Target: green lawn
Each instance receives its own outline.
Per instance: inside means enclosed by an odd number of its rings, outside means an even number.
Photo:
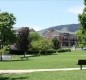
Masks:
[[[19,56],[14,56],[13,60],[7,61],[0,61],[0,69],[39,69],[44,68],[42,69],[47,68],[74,68],[72,67],[76,68],[74,67],[79,67],[77,64],[79,59],[86,59],[86,51],[74,51],[70,52],[62,53],[57,53],[54,55],[43,56],[29,57],[29,59],[27,60],[21,60]]]
[[[78,70],[76,71],[61,71],[57,72],[59,71],[55,72],[56,71],[52,72],[36,72],[28,74],[5,74],[0,77],[0,80],[85,80],[86,78],[86,70]]]

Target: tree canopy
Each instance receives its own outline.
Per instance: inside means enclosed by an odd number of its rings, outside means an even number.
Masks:
[[[15,24],[16,20],[16,19],[12,13],[4,12],[0,12],[0,45],[6,45],[11,43],[14,42],[15,38],[14,40],[15,36],[13,29],[13,25]]]
[[[40,39],[36,41],[33,41],[31,44],[33,49],[36,50],[41,50],[39,51],[51,49],[53,46],[52,41],[44,38],[42,39]]]
[[[79,46],[84,47],[86,44],[86,0],[84,0],[84,4],[85,6],[81,15],[80,13],[78,16],[80,24],[80,27],[76,34],[76,35],[78,39]]]
[[[42,38],[37,32],[30,32],[29,39],[30,37],[31,42],[34,41],[38,40]]]
[[[82,30],[86,30],[86,0],[84,0],[84,4],[85,6],[81,15],[80,13],[78,17],[79,17],[80,26],[84,29]]]

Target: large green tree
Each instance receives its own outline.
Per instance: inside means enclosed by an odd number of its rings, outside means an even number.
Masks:
[[[13,27],[14,23],[15,25],[16,19],[12,13],[4,12],[0,12],[0,47],[1,61],[2,59],[2,54],[6,54],[4,53],[8,50],[7,49],[5,49],[9,47],[5,47],[11,44],[15,41],[16,37],[14,33]]]
[[[86,29],[86,0],[84,0],[84,4],[85,6],[81,15],[80,13],[78,17],[79,17],[80,26],[84,29],[82,30],[85,31]]]
[[[80,28],[77,32],[76,34],[78,39],[78,42],[81,47],[84,47],[86,44],[86,0],[84,0],[84,4],[85,6],[81,15],[80,13],[78,16],[80,24]]]
[[[15,35],[13,29],[13,25],[15,24],[16,20],[16,19],[12,13],[4,12],[0,12],[0,45],[5,46],[3,45],[7,45],[13,43],[15,39]]]

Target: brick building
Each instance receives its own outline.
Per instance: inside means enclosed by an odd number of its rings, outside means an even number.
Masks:
[[[55,37],[57,37],[58,41],[60,42],[61,46],[71,46],[75,45],[76,38],[75,33],[71,32],[66,32],[68,31],[65,32],[57,30],[47,30],[49,31],[45,31],[43,34],[43,37],[46,38],[50,39],[51,40]]]

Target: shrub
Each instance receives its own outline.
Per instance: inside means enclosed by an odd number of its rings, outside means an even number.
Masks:
[[[24,51],[16,50],[10,50],[9,54],[16,55],[23,55],[24,53]]]
[[[39,51],[37,50],[28,50],[27,54],[36,55],[40,54],[39,53]]]
[[[40,55],[38,54],[43,55],[50,55],[57,52],[55,51],[57,50],[51,49],[49,50],[42,50],[40,53],[40,50],[28,50],[28,54],[29,54]]]
[[[59,49],[56,51],[60,53],[61,52],[71,52],[71,49]]]
[[[43,55],[50,55],[57,52],[55,51],[57,50],[51,49],[47,50],[42,50],[41,53]]]

